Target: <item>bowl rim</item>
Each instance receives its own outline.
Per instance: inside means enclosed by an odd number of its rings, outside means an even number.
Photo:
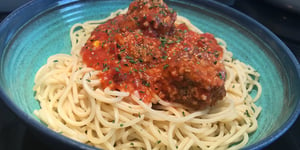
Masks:
[[[245,14],[226,5],[215,1],[202,1],[190,0],[192,3],[206,7],[212,9],[218,13],[222,12],[222,14],[231,19],[236,21],[241,19],[242,21],[237,22],[242,26],[248,29],[256,35],[259,32],[264,32],[264,37],[275,41],[276,47],[280,47],[292,62],[294,68],[297,73],[298,78],[300,81],[300,65],[298,61],[290,49],[273,33],[267,28],[263,25],[258,22]],[[69,147],[87,149],[94,149],[94,147],[76,141],[61,135],[50,129],[46,126],[40,123],[29,115],[18,108],[18,107],[4,92],[4,91],[0,85],[0,98],[13,114],[23,121],[27,126],[36,130],[53,140],[58,140],[68,145]],[[62,6],[68,4],[75,2],[81,2],[78,0],[66,0],[62,1],[50,0],[32,0],[18,8],[9,14],[0,24],[0,34],[5,28],[5,26],[9,25],[13,19],[19,16],[22,14],[27,12],[27,10],[35,9],[43,3],[42,7],[36,10],[32,14],[29,19],[34,17],[43,11],[44,7],[50,10],[52,5],[56,7]],[[248,146],[247,146],[242,149],[261,149],[266,146],[273,142],[286,132],[292,125],[296,120],[300,113],[300,100],[298,99],[297,103],[294,110],[292,112],[290,117],[276,130],[271,134],[260,141]],[[269,45],[268,41],[265,42]],[[254,30],[255,28],[260,30]],[[4,50],[0,49],[0,52]],[[172,1],[177,1],[175,0],[169,0]],[[16,32],[12,33],[15,34]]]

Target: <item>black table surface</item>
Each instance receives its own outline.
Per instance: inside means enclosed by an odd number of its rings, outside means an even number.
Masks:
[[[300,14],[284,9],[278,8],[267,3],[261,0],[237,0],[232,3],[228,5],[240,11],[253,18],[264,25],[277,35],[291,50],[299,61],[300,59]],[[0,101],[0,150],[29,150],[36,149],[51,150],[46,143],[42,141],[21,121],[5,107],[2,101]],[[291,128],[278,139],[263,149],[279,150],[283,149],[292,150],[300,150],[300,121],[299,116],[298,118]],[[4,19],[10,12],[0,12],[0,21]]]

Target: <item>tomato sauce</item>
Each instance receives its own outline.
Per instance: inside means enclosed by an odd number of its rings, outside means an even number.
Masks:
[[[200,109],[212,104],[217,100],[225,96],[224,84],[225,76],[225,71],[224,66],[220,61],[223,56],[223,51],[212,34],[208,33],[200,34],[190,30],[185,24],[175,24],[176,16],[176,12],[169,8],[165,3],[145,1],[135,1],[130,4],[127,14],[119,15],[103,24],[99,25],[92,33],[86,44],[82,48],[81,53],[84,63],[88,66],[100,71],[99,75],[102,87],[108,87],[113,90],[126,91],[137,96],[146,103],[152,102],[153,93],[168,101],[179,103],[191,108]]]

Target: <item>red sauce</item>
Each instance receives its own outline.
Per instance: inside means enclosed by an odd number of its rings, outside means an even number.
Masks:
[[[218,45],[216,40],[213,35],[209,33],[199,34],[188,29],[185,24],[174,24],[176,17],[176,12],[172,11],[166,4],[157,2],[135,1],[130,4],[127,14],[119,15],[103,24],[99,25],[92,33],[90,37],[81,51],[83,61],[87,66],[102,71],[99,75],[102,87],[109,87],[110,89],[130,92],[132,94],[136,91],[139,93],[140,99],[146,103],[150,103],[154,93],[163,99],[176,102],[194,108],[203,108],[221,98],[225,95],[224,85],[225,71],[224,66],[220,61],[223,55],[222,48]],[[189,98],[194,98],[199,99],[200,103],[191,101],[187,102]],[[185,93],[186,92],[192,90],[192,93]],[[212,89],[217,89],[215,93]]]

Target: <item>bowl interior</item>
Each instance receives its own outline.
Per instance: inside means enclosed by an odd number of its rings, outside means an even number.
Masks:
[[[167,1],[167,4],[176,11],[180,15],[187,17],[190,21],[204,32],[209,32],[226,41],[228,50],[233,52],[234,58],[238,59],[254,67],[261,75],[260,82],[263,89],[261,98],[255,103],[263,108],[258,120],[259,127],[250,137],[248,146],[275,135],[273,132],[281,133],[281,130],[286,130],[284,126],[289,124],[286,123],[291,117],[299,106],[299,87],[296,85],[300,85],[298,72],[295,63],[295,58],[287,51],[285,46],[277,43],[278,41],[271,36],[267,35],[265,30],[259,28],[255,29],[251,28],[249,24],[245,27],[246,22],[238,18],[242,16],[229,16],[227,12],[223,13],[209,3],[198,5],[187,2]],[[12,107],[23,111],[30,118],[34,118],[34,123],[40,123],[39,119],[33,114],[34,110],[39,109],[39,104],[34,98],[34,91],[32,90],[34,83],[34,77],[38,69],[45,64],[49,56],[59,53],[63,53],[70,54],[71,45],[69,35],[69,31],[72,25],[76,23],[82,23],[89,20],[95,20],[104,18],[114,11],[121,8],[126,8],[130,2],[120,0],[116,1],[78,1],[61,3],[57,2],[51,7],[49,7],[29,20],[20,28],[15,29],[11,36],[3,37],[0,33],[0,45],[5,48],[0,53],[0,84],[2,91],[12,102]],[[17,21],[12,16],[10,21]]]

